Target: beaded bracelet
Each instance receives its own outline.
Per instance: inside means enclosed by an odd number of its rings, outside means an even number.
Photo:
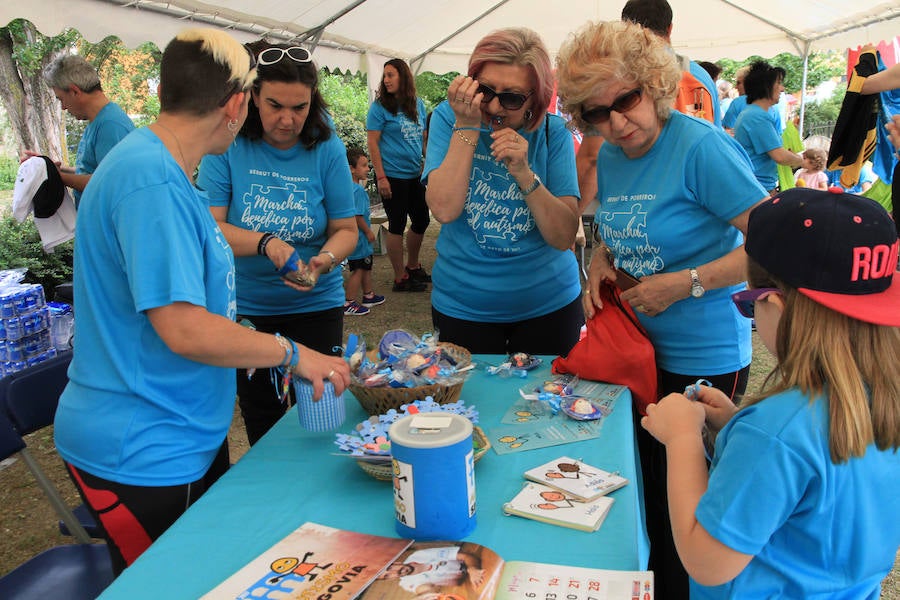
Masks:
[[[274,233],[265,233],[260,239],[258,243],[257,251],[258,255],[265,256],[266,254],[266,248],[269,242],[273,239],[277,237]]]
[[[477,142],[471,140],[464,134],[463,134],[461,130],[455,130],[456,135],[463,141],[468,145],[472,147],[477,147]]]
[[[279,368],[284,368],[290,365],[292,357],[292,349],[288,339],[284,337],[279,333],[275,333],[276,340],[281,347],[285,353],[284,358],[282,362],[279,366]]]

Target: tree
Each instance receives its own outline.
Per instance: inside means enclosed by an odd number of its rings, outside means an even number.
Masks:
[[[77,35],[72,29],[52,38],[44,36],[28,21],[18,18],[5,27],[0,28],[0,99],[7,111],[17,147],[21,151],[31,149],[55,158],[64,158],[61,144],[62,118],[60,107],[51,89],[44,83],[42,75],[43,69],[72,44]]]
[[[723,68],[719,78],[734,82],[734,75],[738,68],[744,65],[748,65],[756,61],[763,60],[774,66],[779,66],[785,69],[786,75],[784,83],[785,89],[789,92],[795,92],[800,90],[802,86],[803,66],[803,58],[787,53],[783,53],[769,59],[764,59],[758,56],[752,56],[743,61],[737,61],[729,59],[720,59],[716,64]],[[814,88],[823,82],[843,75],[846,65],[846,59],[842,53],[830,52],[814,52],[810,54],[807,73],[807,88]]]

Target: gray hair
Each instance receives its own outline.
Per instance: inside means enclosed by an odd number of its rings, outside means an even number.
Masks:
[[[49,87],[65,90],[71,85],[77,86],[82,92],[89,93],[101,90],[101,83],[96,68],[79,55],[66,55],[55,60],[44,69],[43,78]]]

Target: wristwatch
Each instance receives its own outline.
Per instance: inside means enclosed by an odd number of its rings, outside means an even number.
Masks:
[[[524,197],[535,191],[542,183],[540,179],[536,173],[533,173],[534,178],[532,182],[529,186],[523,189],[521,187],[520,190],[523,196]]]
[[[689,271],[691,279],[691,287],[690,292],[691,296],[695,298],[699,298],[703,296],[705,292],[705,289],[702,284],[697,270],[694,268],[690,268]]]

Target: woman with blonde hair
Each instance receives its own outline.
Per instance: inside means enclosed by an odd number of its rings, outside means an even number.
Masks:
[[[883,363],[900,352],[900,282],[896,268],[900,243],[890,215],[875,201],[854,195],[798,188],[783,192],[753,210],[750,216],[746,246],[750,289],[732,295],[740,314],[755,318],[760,339],[779,361],[760,395],[746,400],[739,410],[722,391],[698,384],[694,402],[675,392],[649,408],[642,425],[666,446],[669,459],[669,501],[676,546],[692,579],[690,598],[879,598],[880,583],[892,568],[900,539],[900,375]],[[711,471],[707,471],[702,438],[704,422],[717,436]]]
[[[605,138],[597,156],[598,206],[594,221],[597,226],[584,307],[588,319],[604,308],[597,292],[605,280],[617,281],[617,267],[639,278],[641,282],[620,294],[635,310],[655,347],[661,394],[679,391],[703,377],[735,397],[746,388],[751,356],[750,325],[733,308],[729,295],[739,290],[745,278],[742,239],[750,209],[766,196],[738,145],[719,128],[671,109],[681,73],[675,59],[658,36],[632,23],[612,22],[588,24],[562,46],[557,61],[560,98],[579,128],[593,127]],[[687,578],[676,554],[667,517],[665,448],[640,428],[636,428],[641,457],[648,530],[651,543],[650,569],[654,571],[660,597],[687,598]]]
[[[181,33],[166,46],[160,67],[160,116],[152,125],[132,132],[110,152],[93,175],[78,216],[75,246],[74,287],[78,313],[78,340],[55,420],[55,442],[83,499],[96,521],[101,524],[116,574],[129,565],[228,469],[227,435],[234,411],[235,367],[278,369],[310,379],[319,398],[327,378],[339,393],[349,382],[349,370],[342,358],[321,355],[285,337],[257,332],[235,323],[236,307],[233,253],[209,211],[205,196],[192,184],[192,176],[204,154],[226,152],[246,117],[249,89],[255,77],[254,60],[240,44],[222,31],[192,28]]]
[[[547,354],[566,354],[577,340],[583,320],[578,269],[574,254],[569,251],[580,223],[577,207],[578,187],[572,139],[562,119],[546,112],[554,86],[550,59],[542,40],[532,29],[512,28],[493,32],[479,41],[469,60],[468,74],[456,77],[448,88],[448,100],[438,106],[432,117],[424,179],[427,183],[426,199],[434,217],[443,225],[438,239],[432,298],[432,320],[441,337],[480,353],[525,352]]]

